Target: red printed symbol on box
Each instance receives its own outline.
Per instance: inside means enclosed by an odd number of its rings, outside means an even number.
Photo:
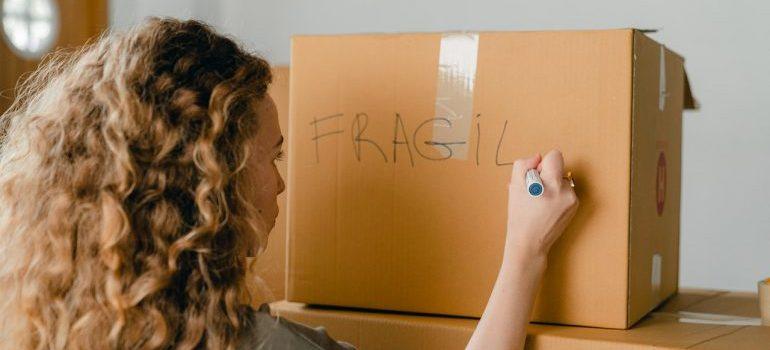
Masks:
[[[658,160],[657,165],[656,188],[657,214],[661,216],[663,212],[665,202],[666,190],[666,161],[664,153],[661,150]]]

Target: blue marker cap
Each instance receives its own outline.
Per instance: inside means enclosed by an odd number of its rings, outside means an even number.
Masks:
[[[530,195],[534,197],[538,197],[542,195],[544,188],[542,182],[536,169],[529,169],[525,175],[525,179],[527,190]]]
[[[537,183],[533,183],[528,188],[530,195],[535,196],[539,196],[541,193],[542,195],[543,188],[541,184]]]

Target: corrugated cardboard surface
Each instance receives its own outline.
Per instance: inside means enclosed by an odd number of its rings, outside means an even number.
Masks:
[[[275,315],[314,327],[324,326],[333,338],[351,343],[359,349],[462,349],[474,331],[477,321],[472,319],[423,316],[414,316],[391,313],[373,313],[339,310],[317,309],[309,308],[302,304],[283,301],[271,304],[271,309]]]
[[[752,326],[734,326],[680,322],[674,313],[682,311],[749,317],[758,317],[756,294],[693,290],[686,290],[673,298],[652,314],[629,330],[619,330],[535,324],[529,326],[526,350],[586,349],[641,349],[766,349],[770,341],[770,327]],[[280,302],[270,305],[276,315],[313,326],[324,326],[335,339],[347,341],[364,350],[369,349],[463,349],[475,328],[476,320],[472,319],[423,316],[311,308],[298,303]]]
[[[655,206],[630,206],[632,180],[632,112],[650,118],[632,103],[635,96],[647,96],[648,83],[637,78],[637,94],[633,91],[634,77],[658,67],[658,61],[633,60],[634,30],[480,33],[473,101],[472,129],[463,140],[470,147],[468,159],[429,160],[442,157],[437,147],[429,145],[432,127],[419,128],[435,115],[437,64],[442,34],[363,35],[294,37],[292,50],[289,202],[290,222],[287,299],[298,302],[467,316],[481,315],[499,267],[505,233],[510,161],[557,147],[565,153],[567,167],[575,176],[581,207],[570,227],[554,247],[534,315],[538,321],[625,329],[660,300],[629,292],[629,287],[650,289],[650,274],[634,275],[649,268],[650,262],[629,253],[629,240],[651,243],[630,245],[645,258],[651,250],[664,251],[661,300],[676,288],[676,258],[671,256],[673,240],[666,238],[679,233],[630,229],[629,214],[640,222],[659,219],[645,214],[633,215],[630,210],[655,210]],[[633,132],[638,140],[656,139],[662,132],[678,138],[678,130],[655,130],[669,124],[639,122]],[[678,216],[678,187],[673,180],[668,190],[668,214]],[[671,112],[681,116],[682,93],[672,93],[666,97]],[[670,60],[668,80],[681,79],[682,61]],[[667,148],[679,147],[678,139],[669,141]],[[683,83],[669,82],[671,90]],[[645,180],[647,171],[634,179]]]
[[[285,296],[286,262],[286,195],[285,193],[278,196],[279,213],[274,228],[269,235],[267,248],[259,257],[256,265],[248,278],[257,278],[262,280],[267,290],[255,296],[257,300],[252,300],[250,304],[257,305],[266,301],[284,300]],[[268,93],[272,98],[277,108],[280,126],[284,135],[287,135],[288,123],[289,91],[289,67],[273,67],[273,82],[270,86]],[[283,178],[287,180],[287,162],[277,162],[278,171]]]
[[[633,109],[634,116],[632,120],[631,184],[629,256],[629,306],[628,324],[633,324],[662,301],[676,291],[679,267],[679,250],[682,112],[684,86],[683,58],[668,50],[661,50],[662,46],[638,31],[634,36]],[[651,288],[655,254],[660,258],[659,274],[661,282],[659,288]],[[661,93],[664,99],[663,110],[660,103]],[[665,79],[664,85],[659,84],[661,77]],[[666,62],[660,62],[663,54]]]

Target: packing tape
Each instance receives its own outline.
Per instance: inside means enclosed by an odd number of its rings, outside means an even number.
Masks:
[[[660,111],[664,111],[667,94],[666,83],[666,50],[664,45],[660,45],[660,53],[659,76],[659,100],[658,106]]]
[[[651,280],[651,287],[653,296],[657,302],[661,300],[661,295],[662,269],[662,256],[658,253],[652,255]]]
[[[428,142],[436,148],[445,158],[449,158],[465,160],[468,154],[468,141],[472,125],[473,101],[476,73],[479,37],[478,33],[444,33],[441,39],[437,75],[437,86],[435,104],[435,115],[432,140]]]
[[[761,320],[758,318],[747,317],[708,313],[703,313],[683,311],[678,312],[653,312],[650,314],[654,317],[672,317],[677,318],[679,322],[686,323],[708,324],[719,325],[755,326],[761,325]]]

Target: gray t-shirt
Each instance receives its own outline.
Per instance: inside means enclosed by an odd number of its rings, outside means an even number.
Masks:
[[[342,342],[338,342],[331,338],[323,327],[312,328],[298,323],[293,322],[281,317],[275,317],[270,314],[270,310],[268,304],[262,304],[258,311],[247,305],[244,329],[239,338],[237,350],[246,350],[303,349],[322,350],[356,350],[352,345]]]

